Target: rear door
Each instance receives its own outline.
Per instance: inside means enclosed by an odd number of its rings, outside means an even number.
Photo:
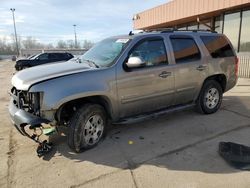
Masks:
[[[138,41],[132,48],[128,54],[128,58],[131,57],[139,57],[145,62],[145,66],[137,68],[132,68],[128,69],[124,68],[117,76],[117,83],[118,95],[120,110],[120,117],[132,116],[160,109],[171,105],[173,101],[174,85],[174,76],[173,67],[169,65],[169,61],[164,39],[161,37],[151,37]],[[124,67],[126,62],[123,63]]]
[[[176,64],[175,67],[175,90],[176,88],[175,97],[175,104],[183,104],[191,102],[196,98],[200,90],[200,86],[203,82],[206,77],[208,70],[207,64],[204,60],[204,56],[201,50],[198,46],[200,46],[197,40],[191,36],[187,35],[181,35],[170,35],[170,41],[173,51],[173,58]]]
[[[48,62],[55,62],[59,61],[59,58],[57,53],[50,53],[48,57]]]

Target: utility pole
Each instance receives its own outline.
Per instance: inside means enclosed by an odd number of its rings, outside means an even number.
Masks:
[[[73,27],[74,27],[75,41],[75,48],[77,48],[77,41],[76,28],[76,24],[74,24]]]
[[[19,56],[19,50],[18,45],[17,34],[16,29],[15,18],[14,11],[15,13],[15,8],[10,8],[10,9],[12,12],[14,27],[14,31],[15,35],[16,45],[17,56]]]

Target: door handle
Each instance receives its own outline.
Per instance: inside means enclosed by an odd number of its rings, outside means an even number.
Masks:
[[[163,78],[167,78],[169,75],[170,77],[172,73],[170,72],[163,71],[163,72],[159,74],[159,77]]]
[[[196,69],[196,70],[201,71],[205,70],[207,66],[205,65],[199,65]]]

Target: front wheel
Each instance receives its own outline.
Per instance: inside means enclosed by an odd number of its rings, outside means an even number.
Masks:
[[[68,142],[69,147],[75,151],[78,152],[89,149],[97,145],[101,139],[104,134],[107,121],[106,114],[104,109],[102,106],[95,104],[85,104],[74,114],[70,121],[69,127]]]
[[[221,85],[216,81],[214,80],[209,80],[205,82],[202,88],[198,99],[196,105],[199,112],[207,114],[215,113],[220,108],[222,101],[223,93]]]

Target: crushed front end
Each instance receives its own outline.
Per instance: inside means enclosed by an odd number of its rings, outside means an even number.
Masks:
[[[38,156],[41,156],[51,150],[51,144],[46,141],[40,141],[39,137],[43,134],[44,127],[43,124],[47,124],[51,122],[50,121],[41,117],[41,109],[40,107],[43,93],[41,92],[31,92],[19,90],[14,87],[13,87],[10,92],[11,98],[9,105],[9,112],[12,122],[19,132],[23,135],[28,137],[33,140],[39,144],[37,151],[38,151]],[[51,131],[45,131],[50,133],[54,131],[56,129],[52,128]]]

